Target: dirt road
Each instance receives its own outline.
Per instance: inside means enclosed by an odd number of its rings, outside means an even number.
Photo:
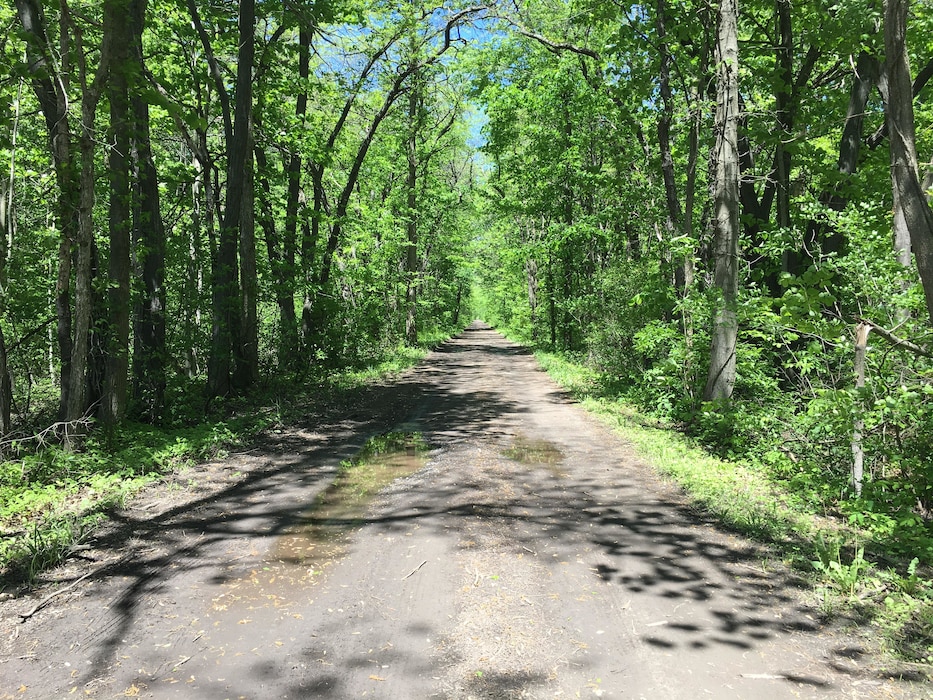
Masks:
[[[801,606],[789,575],[768,567],[754,547],[703,522],[608,430],[577,407],[538,369],[532,355],[479,325],[443,346],[398,382],[366,390],[351,404],[314,418],[253,451],[200,467],[189,475],[199,484],[153,492],[130,507],[86,557],[55,573],[63,582],[93,573],[23,622],[18,618],[42,598],[7,600],[0,609],[0,698],[363,698],[830,698],[921,697],[924,689],[896,684],[875,670],[858,644],[822,628],[815,613]],[[389,430],[421,431],[431,449],[426,466],[383,492],[346,543],[321,541],[319,521],[311,542],[308,505],[332,481],[336,468],[371,436]]]

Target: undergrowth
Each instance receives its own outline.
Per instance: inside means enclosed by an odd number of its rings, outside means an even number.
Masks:
[[[5,443],[0,463],[0,590],[9,585],[34,582],[39,575],[81,548],[110,512],[124,507],[129,499],[150,484],[205,460],[223,456],[231,449],[244,446],[266,430],[276,430],[290,423],[316,402],[395,375],[424,358],[425,348],[400,347],[376,361],[290,383],[271,383],[250,396],[214,403],[209,414],[205,415],[202,398],[190,395],[177,397],[173,417],[164,428],[128,422],[113,430],[95,429],[72,450],[48,441],[37,442],[26,439]]]
[[[825,613],[841,610],[852,612],[879,630],[888,650],[901,659],[925,665],[933,664],[933,586],[927,542],[913,527],[879,527],[869,511],[838,512],[829,517],[820,502],[790,488],[764,464],[754,461],[726,460],[709,454],[696,442],[674,430],[673,426],[644,415],[608,388],[597,370],[554,353],[539,352],[535,354],[546,371],[588,410],[612,426],[645,459],[681,486],[692,501],[729,527],[770,545],[785,561],[810,577]]]

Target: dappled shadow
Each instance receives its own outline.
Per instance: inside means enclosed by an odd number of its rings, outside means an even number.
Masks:
[[[765,569],[760,550],[706,525],[672,493],[670,499],[626,466],[614,441],[596,445],[573,433],[562,437],[559,454],[568,456],[559,472],[513,461],[501,450],[528,420],[529,403],[516,399],[534,359],[487,328],[475,327],[440,347],[428,361],[396,383],[357,390],[342,414],[304,420],[305,433],[274,437],[254,458],[263,462],[219,491],[150,518],[138,511],[119,513],[99,545],[116,547],[130,539],[138,543],[128,555],[99,569],[86,599],[87,618],[78,641],[66,638],[51,641],[63,648],[79,642],[91,655],[77,680],[86,685],[112,670],[116,659],[146,636],[145,617],[176,605],[180,590],[197,589],[217,601],[235,582],[248,580],[263,566],[270,570],[263,601],[241,596],[236,608],[220,610],[235,624],[240,616],[248,623],[260,604],[276,603],[277,585],[300,589],[311,584],[316,573],[264,562],[248,548],[270,545],[299,525],[313,524],[323,530],[347,526],[335,518],[317,521],[307,505],[326,486],[341,461],[350,458],[373,435],[392,429],[418,429],[438,455],[455,450],[463,443],[488,445],[497,459],[490,470],[475,469],[444,479],[424,480],[403,499],[393,499],[355,525],[370,535],[403,536],[414,525],[441,533],[466,531],[472,523],[506,534],[517,556],[531,553],[542,566],[557,572],[562,562],[583,558],[594,580],[635,596],[646,596],[674,611],[662,620],[632,619],[633,635],[646,647],[665,650],[684,658],[710,650],[761,651],[766,643],[788,634],[816,635],[821,630],[808,610],[799,607],[792,589],[800,583],[785,571]],[[285,615],[275,618],[277,634],[297,640],[300,654],[273,662],[258,654],[242,660],[233,675],[196,686],[198,698],[229,697],[267,687],[292,697],[348,698],[347,677],[372,670],[373,683],[381,682],[380,667],[401,667],[414,687],[423,687],[436,671],[430,658],[411,658],[412,644],[345,654],[342,661],[328,657],[318,641],[344,632],[346,621],[308,623]],[[533,672],[491,672],[469,679],[466,695],[505,699],[545,685],[547,679]],[[158,650],[138,651],[134,663],[147,672],[133,677],[133,683],[150,684],[167,676],[184,677]],[[865,674],[851,663],[864,652],[850,645],[821,661],[825,674]],[[771,671],[789,685],[829,688],[833,682],[813,675],[812,669],[782,668]],[[198,631],[184,620],[162,644],[194,649]],[[399,638],[411,640],[441,635],[447,621],[439,618],[435,624],[399,628]],[[538,399],[551,411],[567,401],[566,394],[544,382]],[[490,489],[489,479],[509,488]]]

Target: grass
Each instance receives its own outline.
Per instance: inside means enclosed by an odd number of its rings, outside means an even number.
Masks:
[[[588,411],[605,421],[625,440],[631,444],[638,455],[679,485],[693,502],[727,526],[771,546],[776,555],[808,576],[825,610],[846,610],[879,630],[886,649],[900,659],[926,666],[933,664],[933,583],[929,569],[920,567],[918,557],[906,562],[889,540],[878,538],[872,531],[853,522],[826,517],[753,464],[726,461],[710,455],[681,434],[648,418],[604,389],[597,371],[556,354],[538,351],[535,356],[552,378],[572,394]]]
[[[41,573],[58,564],[79,548],[106,518],[146,486],[207,459],[224,456],[228,450],[248,444],[264,431],[281,428],[324,397],[336,397],[363,386],[393,377],[423,359],[426,349],[401,347],[370,364],[328,374],[296,385],[271,385],[263,392],[215,407],[215,418],[206,421],[197,407],[189,413],[202,416],[201,422],[167,428],[128,423],[113,431],[93,431],[78,449],[70,452],[55,444],[34,445],[24,441],[6,447],[0,467],[0,590],[11,585],[34,582]]]

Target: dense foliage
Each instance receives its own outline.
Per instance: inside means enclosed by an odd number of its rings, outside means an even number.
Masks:
[[[930,518],[933,501],[933,463],[930,459],[930,323],[918,274],[892,240],[894,204],[879,70],[884,49],[877,10],[856,2],[826,9],[819,5],[743,4],[739,24],[739,95],[740,235],[734,389],[727,401],[707,395],[712,324],[722,293],[715,279],[718,258],[712,178],[716,167],[715,16],[704,6],[660,1],[656,6],[557,14],[547,2],[531,8],[524,21],[538,30],[515,33],[498,44],[475,86],[488,115],[486,152],[491,162],[486,201],[485,264],[480,280],[486,317],[528,339],[583,357],[613,380],[613,387],[654,415],[681,427],[724,456],[754,457],[824,510],[866,520],[922,560],[933,558]],[[933,154],[932,115],[923,85],[928,67],[928,7],[917,5],[909,27],[911,62],[921,68],[915,86],[916,150]],[[862,381],[857,381],[857,328],[870,329]],[[853,454],[861,457],[865,476],[853,481]]]

